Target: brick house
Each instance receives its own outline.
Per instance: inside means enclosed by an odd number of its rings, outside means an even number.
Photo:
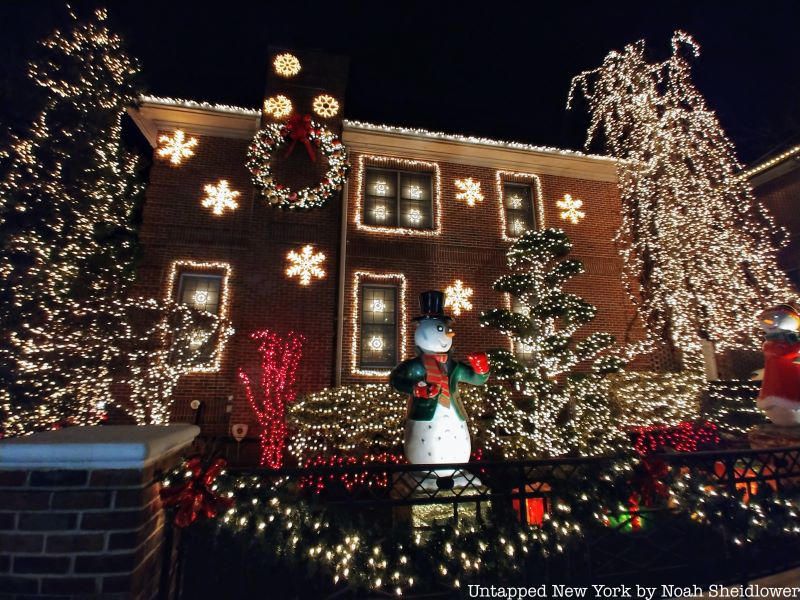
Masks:
[[[779,265],[789,276],[796,286],[800,286],[800,145],[796,145],[786,150],[769,156],[747,168],[745,175],[749,180],[757,197],[766,206],[777,222],[785,227],[788,233],[788,243],[780,252],[778,256]]]
[[[456,320],[456,356],[477,350],[509,346],[508,339],[477,324],[480,312],[509,302],[490,285],[505,269],[505,252],[517,234],[528,227],[561,226],[574,242],[573,255],[583,261],[587,271],[569,286],[599,308],[592,328],[611,332],[621,341],[643,339],[642,327],[621,282],[621,260],[612,240],[621,218],[615,161],[608,158],[557,149],[342,120],[341,115],[319,120],[342,137],[351,166],[346,185],[322,207],[300,212],[272,206],[255,190],[245,163],[249,144],[265,118],[260,110],[148,97],[130,115],[155,149],[161,136],[180,130],[197,139],[193,155],[176,166],[154,152],[140,235],[144,256],[135,293],[190,302],[230,318],[237,334],[227,342],[218,364],[183,377],[176,392],[173,420],[193,420],[191,401],[203,402],[202,427],[210,435],[227,435],[231,423],[255,423],[235,374],[238,367],[257,368],[259,358],[247,333],[261,328],[302,333],[306,339],[296,381],[300,395],[340,384],[387,381],[390,367],[413,353],[413,329],[408,321],[417,314],[419,293],[430,288],[443,290],[458,280],[473,290],[470,308]],[[347,67],[340,59],[298,52],[303,68],[297,76],[286,80],[269,69],[266,97],[284,93],[301,113],[311,113],[311,98],[324,91],[343,102]],[[289,157],[276,158],[275,173],[296,188],[319,180],[322,168],[300,148]],[[309,245],[323,255],[324,278],[313,278],[306,286],[287,276],[287,254]],[[222,180],[239,193],[237,208],[218,215],[201,205],[205,186]],[[584,218],[575,224],[561,218],[556,202],[568,195],[583,201]],[[460,196],[456,181],[478,181],[482,198],[472,205]],[[654,368],[648,357],[633,368]]]

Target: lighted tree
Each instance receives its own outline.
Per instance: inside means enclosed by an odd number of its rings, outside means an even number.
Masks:
[[[132,277],[136,242],[129,220],[142,188],[137,177],[137,160],[121,144],[121,120],[127,107],[136,102],[137,63],[125,53],[120,38],[106,27],[106,13],[100,10],[84,23],[74,17],[71,31],[57,31],[41,43],[41,58],[29,64],[29,78],[42,91],[43,105],[26,135],[14,138],[11,145],[1,153],[3,178],[0,182],[0,342],[0,401],[3,421],[13,420],[27,431],[48,426],[69,416],[73,422],[91,422],[95,413],[84,404],[91,400],[75,390],[83,388],[73,380],[93,370],[102,375],[105,353],[73,352],[55,363],[34,364],[32,359],[47,354],[31,351],[38,331],[64,331],[69,339],[83,335],[66,327],[71,320],[92,331],[101,331],[98,324],[89,325],[97,299],[121,297]]]
[[[287,407],[296,399],[295,376],[302,352],[302,346],[304,339],[301,335],[290,333],[285,339],[270,330],[254,331],[250,336],[257,343],[261,361],[258,383],[253,382],[243,369],[239,369],[239,377],[245,387],[246,397],[260,424],[261,464],[274,468],[280,468],[283,463],[287,435],[286,416]]]
[[[528,230],[512,245],[507,254],[507,260],[511,273],[500,277],[493,285],[495,290],[509,294],[513,298],[512,309],[493,309],[481,314],[481,325],[497,328],[511,338],[516,351],[496,350],[490,354],[493,374],[499,379],[510,381],[523,395],[522,413],[507,407],[504,413],[516,422],[509,423],[506,434],[519,447],[532,449],[536,455],[559,455],[576,449],[587,455],[609,452],[619,433],[613,422],[605,375],[620,368],[621,362],[609,351],[615,339],[609,333],[595,332],[579,340],[578,331],[594,319],[597,309],[576,295],[564,291],[563,286],[569,279],[583,272],[582,262],[567,257],[571,249],[571,243],[563,231],[556,229]]]
[[[755,315],[766,306],[796,297],[787,278],[776,265],[776,245],[781,233],[740,174],[741,169],[733,145],[692,81],[689,59],[699,54],[699,47],[690,36],[678,30],[672,38],[672,55],[662,62],[649,62],[643,40],[609,53],[601,66],[574,77],[569,99],[579,92],[587,99],[591,120],[586,145],[602,135],[611,153],[618,158],[622,205],[622,223],[617,238],[624,260],[624,282],[634,282],[630,290],[652,339],[672,344],[687,366],[695,366],[700,358],[701,339],[711,340],[718,349],[753,346]]]

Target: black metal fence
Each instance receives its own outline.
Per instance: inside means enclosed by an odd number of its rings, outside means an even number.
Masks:
[[[536,524],[566,485],[579,486],[613,466],[615,458],[560,458],[547,460],[495,462],[427,466],[374,464],[300,469],[246,469],[235,473],[263,482],[265,486],[277,484],[286,497],[302,498],[309,506],[350,515],[361,513],[390,527],[402,523],[415,528],[429,529],[457,517],[479,518],[499,510],[523,523]],[[580,543],[542,563],[521,566],[517,585],[561,584],[678,584],[743,583],[754,578],[800,565],[800,544],[797,537],[771,538],[767,547],[756,543],[742,546],[723,532],[705,534],[685,516],[679,517],[666,505],[615,514],[607,527],[586,526]],[[230,538],[223,545],[206,526],[184,532],[178,547],[181,564],[179,598],[203,597],[212,591],[222,597],[257,597],[269,585],[274,592],[267,597],[326,597],[325,582],[306,575],[270,572],[269,559],[257,555],[245,540]],[[797,496],[800,486],[800,447],[764,450],[735,450],[661,454],[656,457],[674,470],[701,476],[711,485],[746,497],[763,485],[784,496]]]

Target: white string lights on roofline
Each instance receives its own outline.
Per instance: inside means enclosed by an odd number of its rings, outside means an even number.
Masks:
[[[512,237],[508,235],[509,225],[506,219],[506,212],[504,204],[505,200],[504,195],[504,183],[512,183],[518,180],[526,180],[532,182],[533,186],[533,192],[532,200],[537,219],[536,228],[540,229],[545,227],[545,215],[543,203],[543,196],[540,177],[537,174],[497,170],[496,173],[496,189],[500,216],[501,234],[504,241],[515,241],[517,236]],[[519,231],[520,235],[524,231]]]
[[[217,315],[220,320],[228,320],[230,293],[230,279],[232,275],[232,268],[229,263],[212,261],[195,261],[186,259],[173,261],[170,266],[165,297],[166,302],[175,302],[176,300],[174,296],[180,274],[205,273],[211,271],[223,273],[220,284],[220,301]],[[213,356],[213,361],[205,365],[198,365],[192,368],[190,373],[210,373],[220,371],[221,359],[229,335],[220,335]]]
[[[797,145],[747,170],[743,171],[739,176],[744,179],[749,179],[758,174],[765,171],[778,164],[790,158],[800,155],[800,145]]]
[[[400,321],[399,325],[400,337],[398,346],[401,359],[407,350],[407,312],[406,303],[407,281],[405,276],[401,273],[377,273],[366,271],[355,271],[353,280],[351,321],[352,332],[351,355],[351,374],[372,377],[380,377],[384,378],[388,376],[390,369],[364,369],[359,366],[360,320],[360,304],[361,284],[362,280],[378,282],[385,282],[394,281],[398,283],[399,309],[398,317]]]
[[[414,160],[385,156],[379,156],[362,154],[358,156],[356,171],[356,183],[355,188],[356,194],[354,216],[357,230],[398,235],[423,236],[438,236],[441,232],[441,175],[438,163]],[[434,218],[434,229],[403,227],[396,227],[369,225],[364,222],[365,204],[365,171],[371,164],[387,168],[397,167],[414,171],[430,172],[433,176],[433,192],[432,207]],[[422,221],[422,214],[418,209],[410,209],[407,217],[410,222]],[[373,215],[377,218],[385,218],[389,215],[384,207],[382,217],[375,213],[373,208]],[[388,183],[385,183],[385,193],[389,190]],[[415,214],[414,210],[419,213],[419,217]]]

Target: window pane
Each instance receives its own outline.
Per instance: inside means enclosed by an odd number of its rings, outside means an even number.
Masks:
[[[535,228],[535,222],[533,206],[532,190],[530,186],[515,184],[504,184],[503,191],[504,209],[506,214],[507,234],[512,237],[518,237],[526,230]]]
[[[368,196],[365,200],[365,205],[364,222],[370,225],[381,226],[397,226],[396,205],[396,201],[392,198],[385,198]]]
[[[366,169],[365,180],[365,194],[369,196],[385,197],[390,198],[396,198],[396,184],[397,178],[395,172],[387,170],[371,169]]]
[[[411,228],[418,228],[423,229],[432,227],[431,220],[430,204],[417,201],[401,200],[401,226]]]
[[[361,302],[361,320],[360,363],[362,367],[393,368],[397,360],[396,299],[397,290],[393,287],[364,285],[362,289]]]
[[[401,198],[408,200],[421,201],[429,204],[431,196],[431,178],[430,174],[422,173],[408,173],[404,172],[400,174],[400,182]]]
[[[186,304],[194,308],[214,314],[218,314],[219,309],[221,278],[217,276],[182,274],[181,277],[179,302]]]

